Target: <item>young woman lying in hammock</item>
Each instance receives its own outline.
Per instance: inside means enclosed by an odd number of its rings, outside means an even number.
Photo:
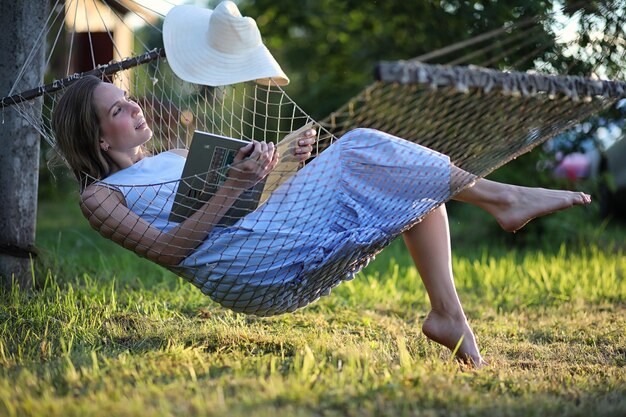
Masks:
[[[53,124],[58,146],[81,182],[88,176],[99,180],[86,183],[81,194],[81,209],[91,225],[104,236],[143,256],[165,266],[175,265],[197,285],[219,302],[235,310],[260,314],[277,314],[306,305],[330,289],[304,294],[297,287],[315,286],[314,278],[331,274],[336,276],[324,285],[331,287],[354,274],[363,264],[352,264],[353,270],[340,276],[339,264],[361,251],[401,233],[425,285],[433,308],[421,327],[426,337],[451,349],[464,337],[457,356],[476,365],[483,362],[455,289],[452,273],[448,221],[444,203],[461,180],[464,184],[471,175],[451,165],[447,157],[413,143],[371,129],[357,129],[347,134],[309,163],[275,192],[266,203],[231,227],[214,227],[241,193],[268,175],[280,157],[272,143],[253,142],[241,148],[223,186],[200,210],[180,224],[169,224],[167,217],[175,191],[162,185],[180,178],[186,150],[173,150],[152,156],[146,154],[143,147],[152,134],[140,107],[128,98],[122,89],[93,77],[86,77],[71,85],[55,108]],[[584,193],[521,187],[476,178],[474,184],[451,198],[476,205],[493,215],[505,231],[515,231],[535,217],[573,206],[590,203],[590,197]],[[294,155],[302,161],[310,157],[316,133],[309,130],[298,142]],[[142,188],[140,193],[133,184],[162,184],[156,189]],[[255,292],[263,292],[262,300],[255,303]]]

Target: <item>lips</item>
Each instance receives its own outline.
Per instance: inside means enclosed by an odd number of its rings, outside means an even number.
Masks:
[[[145,119],[141,119],[140,121],[135,127],[136,130],[142,129],[146,127],[147,125]]]

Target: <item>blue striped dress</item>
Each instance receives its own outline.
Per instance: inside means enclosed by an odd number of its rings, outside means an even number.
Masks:
[[[172,270],[187,279],[218,303],[237,312],[260,315],[274,315],[292,311],[313,302],[343,281],[351,279],[379,251],[402,232],[450,197],[450,162],[448,157],[421,146],[373,129],[356,129],[346,134],[278,188],[265,203],[230,227],[216,227],[191,254]],[[129,168],[116,172],[101,182],[122,191],[129,208],[154,227],[167,231],[177,224],[167,222],[185,159],[170,151],[151,157],[146,157]]]

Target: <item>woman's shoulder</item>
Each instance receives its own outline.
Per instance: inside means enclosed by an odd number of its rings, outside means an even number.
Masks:
[[[113,199],[117,202],[123,202],[124,198],[122,193],[117,188],[109,186],[108,184],[97,181],[86,186],[80,193],[80,203],[82,207],[88,207],[94,209],[102,204],[105,200],[109,200]]]
[[[100,183],[106,183],[116,185],[142,184],[135,181],[139,180],[145,180],[149,181],[170,169],[176,169],[184,164],[187,154],[187,149],[173,149],[144,157],[130,166],[115,172],[102,179]],[[141,178],[142,175],[148,178]],[[172,164],[173,161],[178,163]]]
[[[119,193],[120,192],[117,188],[110,185],[106,183],[100,181],[96,181],[88,185],[83,188],[80,193],[81,199],[94,196],[94,195],[103,194]]]

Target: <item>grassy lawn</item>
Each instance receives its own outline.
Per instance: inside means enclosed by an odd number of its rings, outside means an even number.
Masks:
[[[489,367],[478,371],[467,370],[450,360],[450,354],[421,335],[420,325],[428,311],[428,299],[419,278],[400,242],[395,242],[355,279],[336,288],[331,296],[293,314],[270,318],[237,315],[221,308],[184,281],[97,236],[82,219],[75,200],[68,206],[66,202],[41,202],[37,243],[43,250],[43,263],[35,270],[36,290],[29,292],[15,290],[1,294],[0,323],[0,416],[170,416],[226,415],[231,416],[395,416],[486,415],[509,416],[626,416],[626,262],[623,226],[596,222],[592,211],[583,209],[560,213],[518,235],[489,240],[494,223],[484,222],[481,213],[451,207],[457,286]]]

